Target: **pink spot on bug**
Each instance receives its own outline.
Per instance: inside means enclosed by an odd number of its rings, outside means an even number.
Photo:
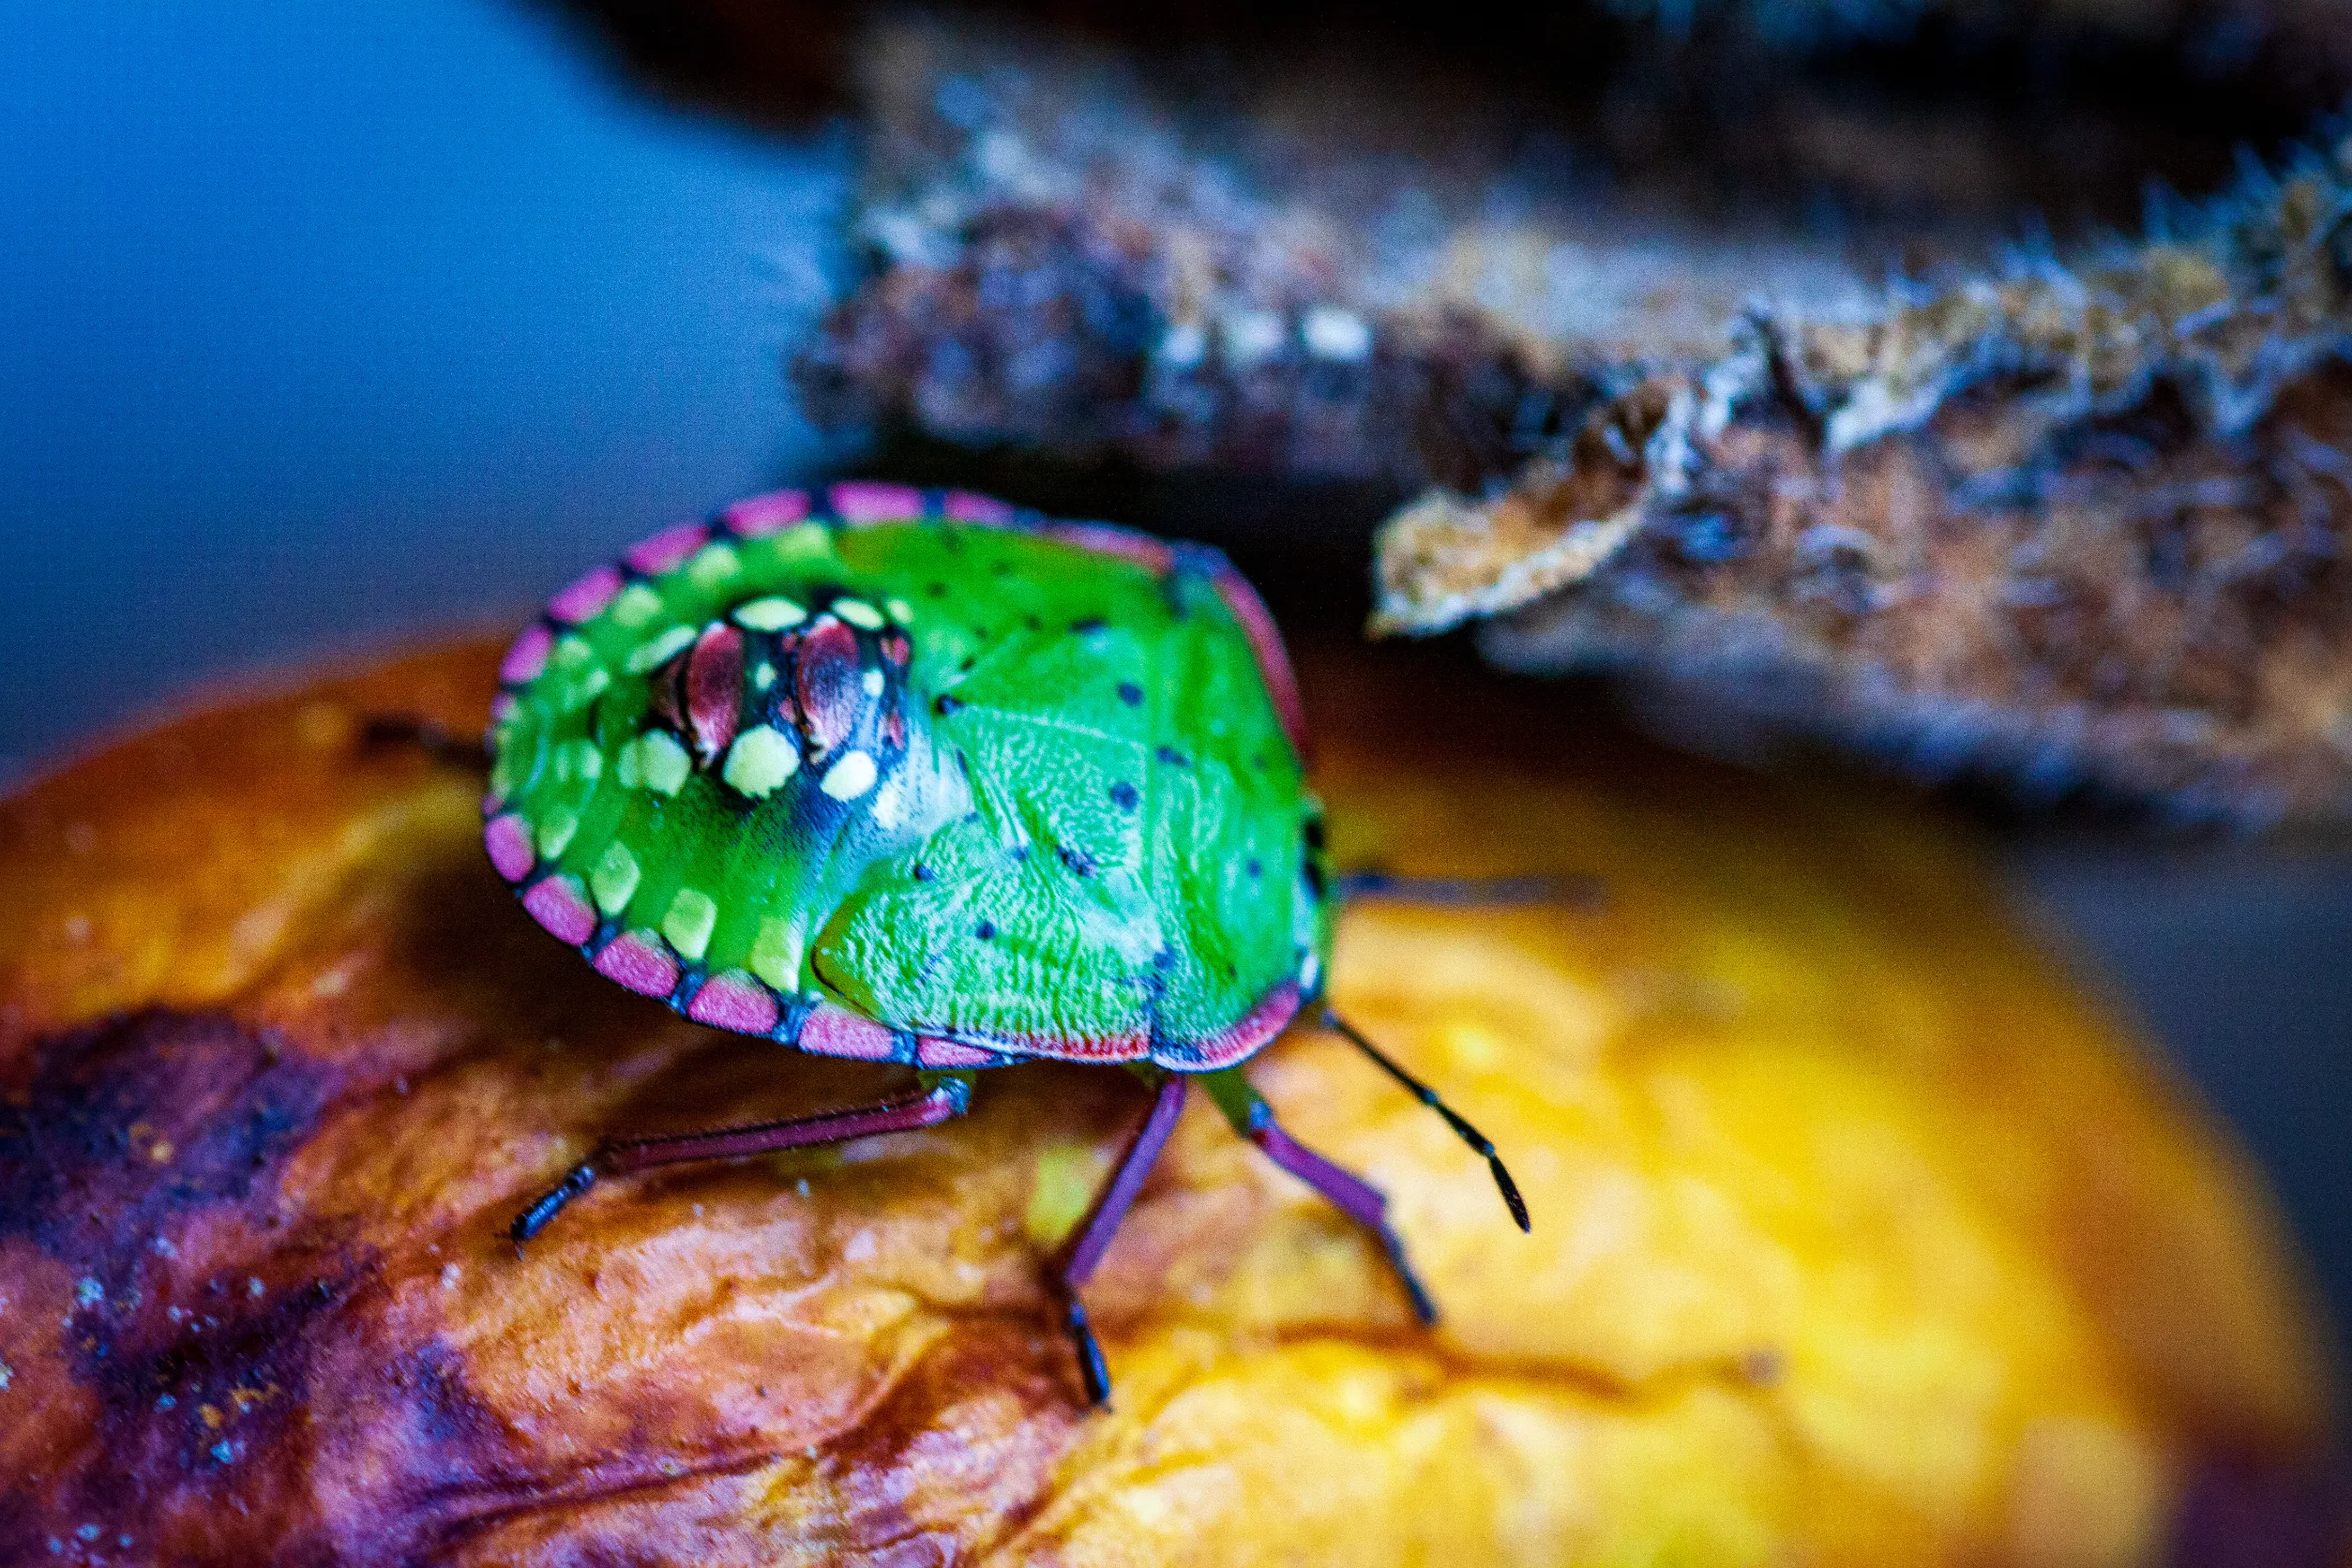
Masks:
[[[587,621],[602,611],[620,591],[624,580],[617,568],[608,565],[586,574],[558,593],[549,603],[548,613],[557,620],[575,625]]]
[[[1106,523],[1064,522],[1048,525],[1040,531],[1049,536],[1089,550],[1131,561],[1154,572],[1164,573],[1173,567],[1174,552],[1165,542],[1142,534]]]
[[[857,638],[847,625],[829,616],[821,618],[801,641],[794,662],[794,693],[806,731],[817,751],[832,751],[852,734],[864,699]]]
[[[734,740],[738,728],[745,672],[744,639],[740,629],[720,621],[706,627],[693,646],[686,664],[684,682],[685,716],[698,753],[706,766],[714,763]]]
[[[921,517],[924,509],[921,492],[912,487],[877,482],[846,482],[833,486],[828,494],[833,510],[845,521],[854,524],[911,520]]]
[[[501,681],[511,686],[530,682],[545,670],[552,644],[552,634],[544,624],[535,623],[518,637],[505,655],[498,671]]]
[[[936,1037],[922,1037],[917,1040],[916,1064],[921,1067],[937,1069],[985,1067],[1003,1060],[997,1053]]]
[[[672,570],[702,545],[709,536],[709,528],[698,521],[682,523],[655,535],[632,547],[625,556],[627,565],[648,576],[655,576]]]
[[[595,932],[597,917],[579,879],[567,873],[546,878],[532,886],[523,896],[523,906],[542,927],[561,940],[575,946],[585,942]]]
[[[1307,759],[1309,747],[1302,697],[1277,626],[1253,586],[1238,572],[1229,568],[1217,573],[1214,581],[1220,596],[1243,627],[1285,731],[1302,760]]]
[[[1298,1012],[1303,998],[1300,987],[1295,980],[1284,982],[1268,992],[1247,1014],[1225,1030],[1199,1041],[1170,1042],[1151,1053],[1154,1063],[1184,1071],[1214,1071],[1235,1064],[1252,1055],[1280,1034]]]
[[[739,971],[726,971],[709,977],[688,1004],[686,1015],[696,1022],[745,1033],[766,1034],[776,1027],[779,1012],[775,996],[759,980]]]
[[[678,962],[659,937],[652,932],[633,930],[621,933],[595,955],[594,965],[597,972],[630,990],[658,998],[667,998],[676,986],[680,972]]]
[[[889,1028],[826,1003],[814,1008],[804,1024],[797,1044],[800,1048],[815,1054],[868,1061],[892,1061],[896,1052],[896,1039]]]
[[[493,867],[503,878],[510,882],[520,882],[534,867],[536,859],[530,825],[521,815],[510,813],[490,820],[484,830],[485,846]]]
[[[1012,524],[1018,517],[1018,509],[1001,500],[972,492],[957,490],[946,493],[942,503],[942,514],[950,520],[987,526],[1004,526]]]
[[[736,502],[722,512],[723,524],[740,538],[756,538],[771,535],[807,518],[811,504],[806,490],[787,490],[761,494]]]

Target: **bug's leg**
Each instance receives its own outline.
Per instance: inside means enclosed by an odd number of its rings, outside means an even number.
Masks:
[[[437,761],[485,773],[490,766],[488,747],[480,738],[461,735],[436,722],[409,716],[375,715],[363,720],[359,738],[364,747],[378,748],[407,746],[421,749]]]
[[[1490,878],[1407,878],[1370,868],[1339,874],[1333,879],[1334,894],[1342,900],[1384,898],[1448,907],[1511,906],[1562,904],[1590,908],[1601,904],[1604,891],[1598,879],[1587,876],[1541,874]]]
[[[1203,1086],[1234,1128],[1276,1164],[1303,1181],[1374,1235],[1380,1243],[1422,1323],[1434,1324],[1439,1317],[1435,1303],[1410,1266],[1401,1240],[1386,1220],[1386,1197],[1365,1181],[1294,1140],[1276,1122],[1270,1108],[1249,1084],[1239,1067],[1201,1076]]]
[[[572,1200],[587,1191],[598,1179],[668,1164],[744,1157],[807,1146],[839,1142],[877,1134],[932,1126],[964,1113],[970,1108],[971,1073],[925,1073],[915,1093],[862,1108],[770,1123],[688,1134],[607,1142],[516,1218],[508,1233],[518,1244],[536,1235]]]
[[[1064,1325],[1073,1342],[1089,1401],[1099,1407],[1108,1402],[1109,1385],[1107,1366],[1077,1292],[1095,1269],[1176,1126],[1188,1087],[1183,1075],[1166,1074],[1157,1077],[1155,1098],[1147,1116],[1135,1134],[1108,1184],[1101,1190],[1085,1217],[1063,1245],[1050,1267],[1049,1277],[1062,1301]]]
[[[1435,1090],[1416,1078],[1327,1005],[1320,1016],[1325,1026],[1341,1034],[1427,1108],[1437,1112],[1461,1139],[1485,1159],[1514,1221],[1524,1233],[1532,1229],[1523,1198],[1491,1141],[1444,1102]]]

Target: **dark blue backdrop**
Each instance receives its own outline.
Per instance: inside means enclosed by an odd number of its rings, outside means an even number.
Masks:
[[[837,139],[763,140],[662,111],[633,97],[550,21],[495,0],[148,0],[136,7],[0,1],[0,779],[213,673],[514,615],[552,583],[660,522],[807,467],[820,453],[786,399],[779,358],[825,301],[849,163]],[[2339,1303],[2352,1301],[2352,858],[2251,846],[2185,854],[2038,843],[2016,849],[2017,882],[2123,990],[2269,1163]]]

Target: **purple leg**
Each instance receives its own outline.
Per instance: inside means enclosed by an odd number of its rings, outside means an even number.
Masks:
[[[1386,1221],[1386,1197],[1365,1181],[1294,1140],[1275,1121],[1270,1108],[1236,1068],[1203,1076],[1204,1086],[1236,1129],[1278,1166],[1295,1175],[1366,1229],[1380,1242],[1420,1321],[1434,1324],[1439,1317],[1435,1304],[1410,1266],[1401,1240]]]
[[[1063,1245],[1051,1269],[1051,1280],[1062,1299],[1064,1325],[1074,1342],[1088,1399],[1096,1406],[1107,1405],[1110,1392],[1107,1367],[1077,1291],[1095,1270],[1177,1124],[1188,1087],[1183,1076],[1169,1074],[1161,1078],[1150,1113],[1135,1135],[1113,1175],[1080,1225]]]
[[[778,1122],[683,1135],[607,1142],[515,1219],[509,1232],[518,1244],[536,1235],[573,1199],[588,1190],[600,1178],[669,1164],[745,1157],[799,1147],[839,1142],[876,1134],[931,1126],[964,1113],[969,1108],[971,1083],[968,1075],[928,1075],[918,1093],[859,1108]]]

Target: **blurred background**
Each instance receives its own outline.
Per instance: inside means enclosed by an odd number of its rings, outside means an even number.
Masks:
[[[822,117],[768,130],[649,96],[571,19],[499,0],[405,0],[321,8],[273,0],[60,8],[10,1],[0,80],[0,271],[1,785],[219,679],[519,618],[549,587],[659,524],[751,490],[856,466],[871,450],[811,428],[783,369],[850,275],[842,227],[854,173],[850,130]],[[2164,841],[2011,821],[1998,838],[2019,905],[2082,972],[2148,1027],[2267,1166],[2344,1324],[2352,1295],[2352,851],[2328,837]],[[1355,617],[1364,600],[1351,579],[1334,616]]]

